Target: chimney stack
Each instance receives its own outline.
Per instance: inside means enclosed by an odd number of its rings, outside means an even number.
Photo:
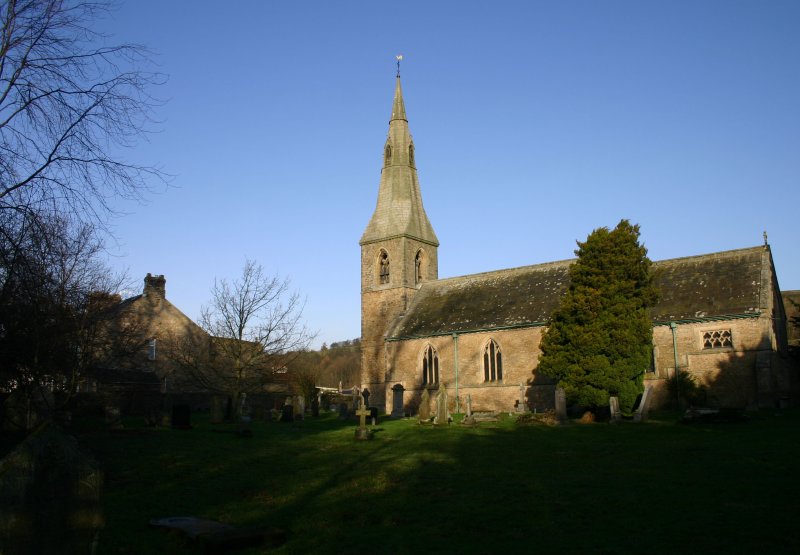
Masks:
[[[157,275],[153,276],[149,272],[144,279],[144,296],[150,298],[158,298],[165,299],[165,287],[166,281],[164,275]]]

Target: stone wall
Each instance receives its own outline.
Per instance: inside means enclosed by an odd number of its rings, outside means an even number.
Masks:
[[[538,327],[492,332],[467,333],[458,335],[458,394],[460,406],[463,410],[466,396],[470,394],[473,411],[515,411],[520,395],[520,384],[523,385],[525,404],[529,409],[541,410],[552,407],[552,399],[549,394],[554,388],[551,382],[536,376],[534,372],[540,351],[538,347],[543,328]],[[439,362],[439,383],[447,386],[453,410],[456,402],[456,363],[455,359],[456,341],[452,335],[387,342],[387,364],[388,388],[400,384],[405,389],[404,400],[408,412],[414,413],[423,390],[422,377],[422,356],[429,345],[437,351]],[[503,380],[484,382],[483,355],[485,347],[492,338],[499,345],[502,354]],[[392,407],[392,392],[388,390],[386,398],[387,407]]]
[[[681,370],[689,372],[708,390],[707,403],[712,406],[737,407],[778,406],[788,395],[789,382],[780,377],[786,374],[771,347],[771,322],[768,317],[758,317],[679,325],[676,329],[678,360]],[[523,384],[526,409],[543,410],[553,408],[554,382],[536,373],[540,352],[539,345],[545,327],[533,327],[489,332],[458,334],[458,395],[462,411],[467,395],[471,396],[473,411],[514,411],[520,396],[518,387]],[[413,414],[416,410],[424,387],[435,390],[435,385],[422,386],[422,356],[429,345],[438,353],[440,383],[446,385],[451,399],[451,410],[455,410],[456,386],[455,341],[452,335],[434,337],[385,342],[386,375],[385,394],[387,412],[393,405],[393,386],[402,385],[405,412]],[[656,326],[653,331],[654,349],[654,365],[645,375],[645,382],[653,388],[653,408],[661,408],[672,405],[667,381],[674,379],[675,364],[671,329],[667,326]],[[484,348],[490,339],[494,339],[500,347],[503,357],[503,380],[494,382],[484,382],[483,361]],[[730,330],[732,343],[730,347],[703,349],[704,332]]]

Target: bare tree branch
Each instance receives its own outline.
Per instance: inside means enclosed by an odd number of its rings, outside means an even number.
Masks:
[[[154,122],[151,111],[161,103],[148,92],[154,87],[165,82],[165,76],[145,69],[152,66],[150,54],[143,46],[134,44],[101,45],[106,38],[88,26],[110,9],[107,3],[63,0],[0,0],[0,204],[0,209],[27,207],[33,211],[54,213],[68,211],[101,226],[112,212],[111,198],[140,199],[156,184],[165,184],[167,176],[158,168],[129,163],[117,154],[145,137]]]

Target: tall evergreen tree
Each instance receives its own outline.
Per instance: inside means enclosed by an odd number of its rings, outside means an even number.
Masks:
[[[607,405],[609,396],[618,396],[622,410],[630,411],[642,388],[644,371],[649,367],[652,347],[652,328],[647,309],[658,300],[658,292],[654,283],[646,248],[639,243],[639,226],[622,219],[615,229],[601,228],[594,230],[575,252],[579,259],[570,268],[570,286],[559,307],[553,314],[548,328],[542,339],[539,371],[558,380],[559,386],[563,387],[570,402],[593,407]]]

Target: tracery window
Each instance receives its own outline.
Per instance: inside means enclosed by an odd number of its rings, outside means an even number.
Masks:
[[[428,346],[425,350],[422,361],[422,381],[423,385],[431,385],[439,383],[439,365],[438,354],[432,346]]]
[[[502,356],[499,345],[494,340],[490,340],[487,344],[484,350],[483,360],[484,372],[484,381],[502,381],[503,377],[502,360]]]
[[[392,153],[392,149],[391,145],[387,144],[385,148],[385,165],[389,165],[391,163]]]
[[[411,144],[408,149],[409,155],[409,165],[413,166],[415,162],[414,159],[414,146],[415,145]]]
[[[703,349],[712,349],[728,347],[732,347],[732,341],[731,330],[713,330],[703,332]]]
[[[390,276],[390,263],[388,254],[385,250],[381,250],[381,253],[379,259],[379,284],[388,284]]]

